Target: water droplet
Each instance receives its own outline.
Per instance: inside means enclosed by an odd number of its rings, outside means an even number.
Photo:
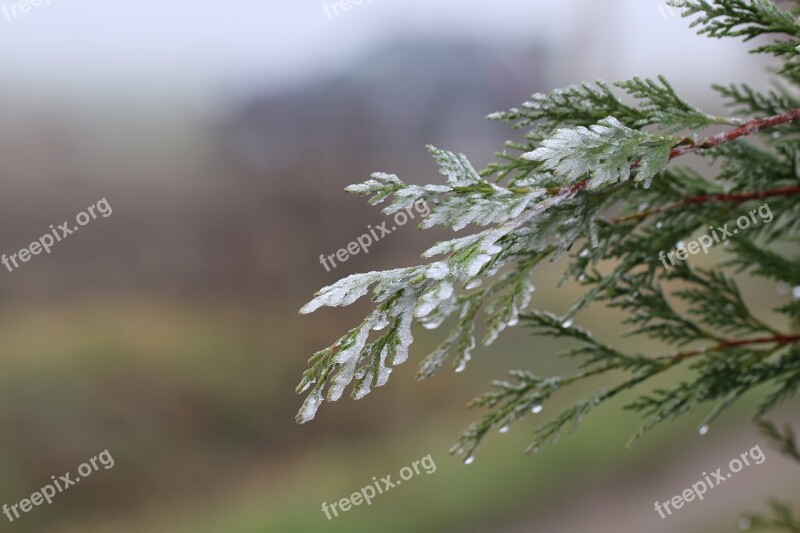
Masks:
[[[531,411],[533,414],[537,414],[541,412],[543,410],[543,406],[541,404],[537,404],[532,407]]]
[[[589,249],[585,249],[580,252],[579,257],[584,258],[588,257],[590,254],[590,253]]]
[[[797,286],[793,288],[792,293],[794,299],[796,299],[800,300],[800,286]]]
[[[586,279],[587,279],[585,275],[581,274],[578,279],[578,281],[582,283],[586,281]]]
[[[663,226],[663,222],[660,221],[656,223],[656,227],[657,229],[661,229]]]
[[[573,323],[572,319],[568,319],[561,324],[562,328],[570,328]]]
[[[505,425],[501,427],[497,430],[501,433],[506,433],[508,432],[510,428],[509,425]]]
[[[790,286],[787,283],[783,282],[779,282],[776,286],[776,293],[782,296],[788,295],[792,290]]]
[[[708,425],[704,425],[699,428],[698,432],[700,435],[704,435],[708,433],[709,428]]]
[[[538,445],[537,447],[535,447],[531,449],[531,453],[534,453],[532,454],[538,453],[539,449]]]
[[[474,462],[475,459],[473,455],[469,455],[463,461],[465,465],[468,465]]]
[[[684,249],[685,247],[685,245],[684,241],[678,241],[676,244],[676,248],[679,249]]]
[[[743,530],[748,530],[751,526],[751,519],[745,517],[739,520],[739,528]]]

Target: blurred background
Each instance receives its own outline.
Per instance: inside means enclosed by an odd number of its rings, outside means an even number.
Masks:
[[[563,346],[510,331],[490,350],[479,350],[464,374],[442,373],[423,384],[414,381],[415,366],[444,333],[418,332],[411,359],[367,399],[325,404],[311,424],[293,423],[301,398],[293,393],[310,353],[330,344],[364,315],[365,305],[300,317],[297,312],[316,290],[350,273],[416,264],[420,253],[446,232],[420,232],[410,223],[328,273],[318,256],[334,253],[386,217],[342,189],[376,171],[394,172],[410,183],[431,183],[442,179],[423,147],[427,144],[466,153],[477,168],[486,164],[506,139],[521,139],[521,133],[483,119],[488,113],[518,105],[532,93],[593,79],[615,80],[665,74],[683,95],[710,112],[722,112],[709,84],[746,81],[760,88],[769,84],[764,64],[739,43],[698,38],[678,16],[652,0],[498,0],[490,2],[368,0],[345,11],[337,1],[188,0],[119,2],[53,0],[12,17],[0,15],[0,253],[12,254],[104,197],[114,210],[13,272],[0,268],[0,501],[12,505],[107,448],[116,463],[12,523],[0,517],[0,531],[93,532],[449,531],[500,532],[708,532],[736,530],[739,512],[761,510],[768,496],[800,497],[797,475],[746,422],[747,409],[731,411],[703,438],[696,433],[697,416],[657,429],[630,452],[623,449],[637,422],[618,408],[630,397],[596,411],[573,435],[531,457],[523,454],[536,419],[489,438],[469,467],[446,454],[459,432],[480,415],[464,405],[512,367],[549,375],[569,370],[556,355]],[[652,505],[665,500],[758,443],[768,459],[662,521]],[[438,467],[434,474],[422,474],[329,522],[320,508],[430,454]],[[540,270],[533,305],[560,313],[578,293],[574,287],[555,288],[563,263]],[[660,347],[621,337],[620,315],[596,308],[578,319],[606,340],[653,353]],[[763,313],[788,295],[752,282],[744,288]],[[537,417],[547,417],[589,389],[559,397]]]

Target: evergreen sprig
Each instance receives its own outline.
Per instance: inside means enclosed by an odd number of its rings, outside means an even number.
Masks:
[[[555,392],[601,377],[606,385],[534,428],[529,452],[555,439],[609,399],[637,390],[626,406],[643,420],[630,443],[658,424],[696,410],[707,413],[698,431],[703,435],[716,418],[747,393],[759,394],[756,419],[793,397],[800,383],[800,276],[797,259],[800,228],[800,167],[798,163],[800,104],[792,95],[800,86],[800,76],[791,74],[800,32],[796,17],[770,0],[691,0],[678,3],[704,35],[752,38],[782,33],[782,39],[755,49],[784,59],[781,75],[787,86],[765,94],[744,85],[715,86],[739,117],[713,117],[688,102],[662,76],[654,80],[636,78],[611,85],[598,81],[534,96],[521,107],[489,116],[528,131],[523,142],[509,142],[493,164],[478,172],[463,155],[428,147],[445,181],[422,186],[407,184],[394,175],[378,173],[346,190],[387,204],[383,211],[390,214],[424,201],[432,207],[421,227],[473,228],[473,232],[437,243],[422,255],[428,262],[418,266],[351,276],[321,290],[302,310],[305,314],[324,306],[344,306],[370,294],[375,306],[363,322],[311,358],[297,391],[308,393],[297,422],[312,420],[324,398],[337,401],[348,387],[356,400],[387,382],[393,367],[407,361],[414,321],[429,329],[451,326],[442,343],[420,364],[418,379],[430,378],[450,360],[455,371],[464,371],[477,344],[479,322],[486,324],[482,342],[488,346],[503,330],[521,323],[537,336],[566,339],[573,344],[563,355],[577,362],[576,374],[544,377],[527,370],[515,370],[469,405],[487,412],[465,431],[452,450],[469,462],[492,428],[504,432],[542,410]],[[696,267],[692,258],[668,266],[659,255],[742,216],[751,218],[768,207],[770,218],[717,245],[726,259],[706,268]],[[620,350],[574,323],[581,311],[593,305],[623,312],[627,335],[652,339],[664,347],[660,353],[642,354]],[[563,317],[531,307],[537,266],[566,255],[563,280],[577,283],[584,290]],[[779,316],[760,316],[739,287],[744,274],[790,288],[772,310]],[[709,178],[673,161],[691,153],[717,165]],[[778,506],[778,524],[793,524]],[[722,133],[705,134],[710,126],[723,127]],[[680,379],[661,379],[679,368]],[[623,103],[622,91],[633,103]]]

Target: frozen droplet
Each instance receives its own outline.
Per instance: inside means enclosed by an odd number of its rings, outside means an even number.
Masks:
[[[704,425],[699,428],[698,433],[701,435],[706,435],[709,429],[708,425]]]
[[[531,411],[533,414],[537,414],[541,412],[543,410],[543,406],[541,404],[537,404],[532,407]]]
[[[584,258],[588,257],[590,254],[589,249],[585,249],[580,252],[579,257]]]
[[[497,430],[501,433],[506,433],[508,432],[510,428],[509,425],[503,425]]]
[[[663,222],[660,221],[656,223],[656,227],[657,229],[661,229],[663,226]]]
[[[530,453],[534,453],[532,454],[538,453],[539,449],[539,447],[537,446],[535,447],[533,447],[530,451]]]
[[[800,286],[797,286],[793,288],[792,293],[794,299],[796,299],[800,300]]]
[[[573,322],[573,320],[572,319],[568,319],[561,324],[562,328],[568,328],[572,326]]]
[[[581,274],[578,279],[578,281],[582,283],[586,281],[587,277],[583,274]]]
[[[684,241],[678,241],[676,244],[676,248],[679,249],[685,249],[685,245]]]
[[[475,459],[473,455],[469,455],[463,461],[465,465],[468,465],[474,462]]]
[[[745,530],[749,529],[751,526],[751,521],[748,517],[744,517],[740,519],[739,524],[738,524],[740,529]]]

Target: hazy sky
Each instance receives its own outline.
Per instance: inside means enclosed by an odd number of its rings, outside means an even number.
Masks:
[[[659,15],[656,0],[494,0],[490,2],[466,2],[462,0],[371,0],[329,19],[320,0],[229,0],[225,2],[205,0],[49,0],[51,5],[42,4],[10,21],[0,13],[0,76],[5,84],[97,82],[122,83],[132,80],[159,85],[165,83],[236,84],[259,79],[279,87],[300,77],[333,69],[367,49],[401,37],[451,40],[462,39],[519,43],[546,42],[566,57],[563,76],[619,78],[636,73],[648,75],[661,72],[688,78],[699,75],[736,74],[740,64],[723,60],[737,47],[731,43],[714,43],[695,37],[683,19]],[[0,5],[14,6],[16,0],[0,0]],[[328,0],[329,6],[342,0]]]

